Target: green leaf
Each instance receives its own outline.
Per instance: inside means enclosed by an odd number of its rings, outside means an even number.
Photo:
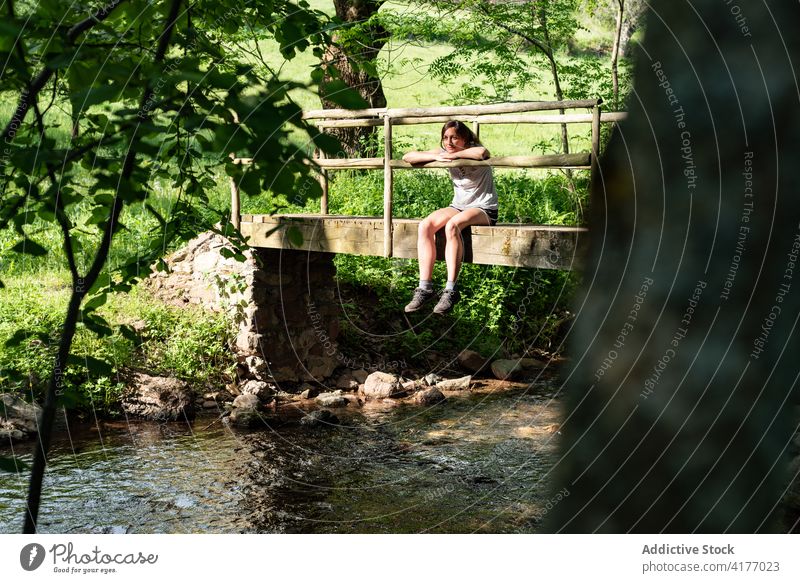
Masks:
[[[321,86],[320,91],[325,98],[347,109],[367,109],[369,105],[362,96],[343,81],[338,79],[329,82]]]
[[[70,100],[81,109],[86,109],[93,105],[96,105],[107,102],[115,102],[119,100],[120,96],[120,88],[115,85],[105,85],[98,87],[92,87],[75,92],[70,96]]]
[[[29,466],[19,458],[14,456],[10,457],[1,456],[0,459],[0,471],[15,473],[19,473],[29,469]]]
[[[107,294],[103,293],[95,296],[86,301],[83,309],[85,314],[95,310],[99,307],[105,304],[107,300]]]
[[[42,256],[47,254],[49,252],[44,247],[32,240],[26,238],[16,244],[11,250],[20,253],[36,256]]]

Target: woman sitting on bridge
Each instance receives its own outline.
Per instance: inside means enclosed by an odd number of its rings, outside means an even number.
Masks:
[[[438,314],[448,313],[460,298],[456,283],[463,258],[463,247],[462,230],[471,225],[495,225],[498,214],[498,198],[493,181],[492,168],[488,166],[468,166],[448,168],[454,187],[454,196],[450,206],[436,210],[420,222],[418,232],[418,253],[420,281],[409,304],[405,306],[405,312],[415,312],[436,295],[432,281],[433,268],[436,257],[435,234],[444,227],[446,237],[445,258],[447,269],[447,282],[433,311]],[[424,152],[411,151],[405,154],[402,159],[411,164],[421,164],[434,161],[449,162],[460,159],[483,160],[490,157],[489,152],[467,126],[458,121],[449,121],[442,128],[442,147]]]

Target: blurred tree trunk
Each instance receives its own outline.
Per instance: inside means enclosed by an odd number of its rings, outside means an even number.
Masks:
[[[548,516],[548,530],[564,532],[759,532],[793,528],[782,514],[781,498],[790,479],[787,456],[796,424],[800,309],[800,202],[793,170],[798,153],[797,130],[800,125],[800,105],[793,63],[800,63],[800,40],[791,27],[800,20],[798,2],[749,3],[740,10],[746,22],[715,0],[695,0],[691,7],[668,0],[652,1],[643,46],[635,71],[635,94],[628,120],[615,131],[601,164],[602,177],[592,195],[591,243],[579,313],[571,332],[573,362],[566,386],[566,412],[554,490],[569,491]]]
[[[328,66],[334,68],[338,77],[362,96],[370,108],[383,108],[387,104],[381,81],[376,72],[376,59],[381,49],[387,41],[387,31],[379,24],[368,22],[378,11],[384,0],[334,0],[336,15],[347,24],[333,35],[333,43],[328,49],[324,57],[324,63]],[[374,153],[374,144],[368,144],[369,137],[374,134],[376,128],[365,128],[334,128],[326,131],[340,140],[345,157],[367,156]],[[321,94],[322,106],[327,109],[340,107]],[[330,81],[333,77],[326,73],[325,80]]]

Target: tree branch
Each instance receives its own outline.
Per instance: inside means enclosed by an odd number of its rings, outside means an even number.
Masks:
[[[41,494],[41,488],[52,432],[56,400],[62,385],[64,368],[66,364],[78,319],[81,302],[96,281],[107,259],[113,236],[118,227],[118,220],[124,204],[117,193],[112,204],[111,214],[105,226],[102,239],[93,263],[85,278],[76,281],[71,295],[58,352],[42,412],[38,447],[34,459],[29,489],[27,510],[23,532],[27,534],[35,533]],[[148,119],[146,105],[155,92],[148,83],[143,94],[140,109],[140,120],[132,134],[131,141],[123,166],[121,181],[126,181],[131,178],[135,162],[136,152],[134,145],[138,129],[142,121]],[[156,64],[163,62],[179,13],[182,0],[173,0],[165,27],[160,37],[155,59]]]

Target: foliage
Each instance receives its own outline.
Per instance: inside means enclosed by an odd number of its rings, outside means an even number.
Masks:
[[[453,48],[449,53],[436,59],[430,66],[430,74],[445,83],[451,83],[466,73],[472,82],[461,86],[454,100],[460,103],[474,103],[480,101],[505,101],[513,98],[515,93],[540,80],[540,72],[537,68],[543,65],[548,69],[555,53],[567,46],[578,28],[577,15],[578,0],[546,0],[534,3],[504,2],[493,2],[486,0],[460,0],[456,2],[438,1],[424,4],[435,6],[435,12],[421,10],[415,13],[405,12],[395,17],[386,15],[387,25],[395,36],[431,42],[446,38]]]
[[[367,339],[382,338],[381,353],[391,358],[421,359],[428,350],[458,351],[469,347],[487,355],[509,355],[536,348],[557,352],[562,349],[563,326],[572,320],[568,310],[578,278],[569,272],[465,264],[458,281],[463,296],[449,319],[411,317],[405,325],[398,318],[418,281],[417,263],[410,260],[340,255],[335,258],[340,281],[362,290],[368,290],[376,306],[364,317],[363,299],[350,306],[344,305],[346,325],[343,329],[342,349],[357,354],[362,351]],[[446,280],[443,262],[436,262],[433,279],[440,282]]]
[[[143,369],[159,374],[168,374],[195,384],[218,382],[221,377],[232,372],[235,361],[227,346],[233,334],[230,319],[223,315],[166,306],[137,291],[128,296],[112,298],[108,304],[99,310],[103,318],[114,324],[117,331],[110,335],[99,337],[84,326],[79,325],[71,352],[74,357],[65,372],[63,398],[68,405],[81,411],[107,415],[119,414],[119,402],[125,378],[130,370]],[[21,277],[15,279],[4,292],[5,300],[0,306],[0,344],[6,344],[20,326],[28,332],[19,342],[8,345],[0,353],[0,383],[7,390],[21,392],[41,401],[45,390],[45,381],[51,374],[68,290],[59,279],[43,278],[40,273],[36,279]],[[100,374],[95,371],[96,361],[108,362],[110,368]],[[122,334],[119,327],[123,324],[136,329],[135,335]]]
[[[571,319],[568,310],[577,281],[575,273],[465,264],[458,281],[464,297],[453,312],[458,324],[443,328],[441,322],[429,318],[416,323],[413,330],[399,322],[397,316],[402,310],[418,280],[418,263],[412,260],[338,255],[335,260],[339,280],[369,294],[375,304],[367,319],[363,317],[363,297],[349,308],[345,301],[345,322],[362,320],[356,328],[343,326],[343,349],[357,352],[363,349],[364,327],[385,338],[382,350],[391,355],[406,357],[421,356],[426,349],[460,350],[468,346],[492,355],[497,349],[511,355],[532,348],[559,351],[564,327]],[[585,199],[571,191],[565,177],[553,172],[537,179],[531,172],[496,172],[495,179],[500,201],[500,221],[546,224],[580,224]],[[418,171],[396,174],[395,216],[421,218],[436,209],[448,205],[452,197],[452,184],[444,173]],[[331,213],[377,216],[382,212],[382,181],[378,173],[340,172],[331,185]],[[436,262],[433,278],[440,283],[446,279],[444,262]],[[577,175],[578,192],[586,192],[588,177]]]
[[[242,22],[271,36],[286,59],[314,44],[318,57],[326,40],[323,14],[309,9],[308,3],[279,0],[230,7],[206,0],[185,4],[180,0],[112,0],[106,6],[92,1],[88,6],[54,0],[16,6],[12,0],[6,0],[0,43],[1,78],[5,98],[17,103],[2,130],[0,164],[0,230],[12,228],[18,238],[11,251],[40,257],[49,253],[30,224],[33,217],[60,226],[63,256],[71,277],[71,291],[43,407],[40,436],[32,473],[24,532],[35,532],[42,480],[57,398],[68,396],[69,368],[76,360],[70,354],[78,323],[104,337],[115,333],[97,310],[107,302],[109,292],[128,292],[146,267],[159,258],[170,241],[190,237],[204,223],[196,208],[209,202],[203,189],[214,186],[214,170],[222,166],[246,194],[289,191],[297,178],[308,175],[308,155],[289,143],[289,126],[302,128],[321,151],[336,151],[336,141],[309,130],[301,119],[299,107],[287,98],[287,92],[303,83],[283,82],[226,51],[219,38],[239,32]],[[105,269],[115,235],[126,228],[120,219],[124,206],[142,203],[158,222],[135,257],[124,257],[111,269]],[[155,180],[167,181],[179,192],[166,217],[147,204]],[[58,108],[67,108],[73,129],[72,139],[64,146],[53,138],[59,128]],[[248,174],[226,157],[231,152],[256,160]],[[103,374],[110,365],[94,357],[85,359],[94,374]],[[88,264],[80,264],[75,252],[86,245],[92,249]],[[11,336],[12,344],[24,341],[25,331]],[[88,206],[89,215],[75,213],[79,205]],[[319,187],[306,190],[307,196],[319,195]],[[129,337],[132,330],[122,327],[118,333]],[[80,169],[90,169],[88,181]]]

